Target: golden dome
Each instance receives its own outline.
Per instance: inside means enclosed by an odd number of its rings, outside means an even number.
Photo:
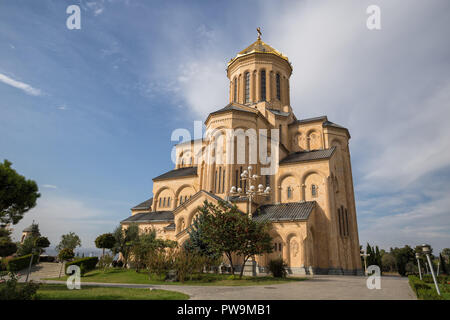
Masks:
[[[240,52],[233,58],[228,62],[228,66],[229,66],[236,60],[241,57],[254,53],[260,53],[273,54],[283,59],[290,64],[290,63],[287,57],[272,47],[265,43],[258,37],[258,40],[253,43],[249,46]]]

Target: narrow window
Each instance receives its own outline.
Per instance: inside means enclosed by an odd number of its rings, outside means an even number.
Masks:
[[[221,183],[222,173],[222,169],[220,166],[218,174],[218,178],[217,193],[221,193]]]
[[[183,196],[181,196],[180,199],[180,206],[183,202]]]
[[[276,85],[277,99],[280,100],[281,100],[281,81],[280,74],[277,74],[276,77]]]
[[[163,207],[166,207],[166,197],[164,197],[163,200]]]
[[[240,179],[239,182],[239,187],[242,188],[242,179]],[[240,172],[239,177],[241,177],[242,173],[242,165],[240,168]]]
[[[270,175],[266,175],[265,177],[265,181],[266,187],[269,187],[270,185]]]
[[[158,207],[161,207],[162,199],[163,198],[159,198],[159,203]]]
[[[282,125],[279,125],[279,142],[282,143]]]
[[[262,70],[261,73],[261,81],[260,85],[261,95],[261,101],[265,101],[266,99],[266,74],[265,70]]]
[[[225,191],[225,175],[226,171],[224,167],[222,181],[222,193],[226,192]]]
[[[235,170],[235,182],[234,186],[238,187],[239,185],[239,170]]]
[[[170,207],[171,199],[169,196],[167,206]]]
[[[339,207],[338,210],[338,219],[339,229],[339,233],[342,237],[342,233],[341,218],[341,211]]]
[[[217,169],[215,172],[215,176],[213,190],[214,188],[214,193],[217,193],[217,177],[218,179],[217,173]]]
[[[247,72],[245,74],[245,103],[249,103],[250,101],[250,74],[251,73]]]
[[[237,102],[237,87],[238,87],[237,83],[237,79],[235,76],[234,81],[234,102]]]
[[[290,199],[292,198],[292,190],[290,186],[288,186],[287,191],[287,198]]]
[[[348,236],[349,235],[349,231],[348,216],[348,212],[346,208],[345,210],[345,218],[346,234],[344,235]]]
[[[313,184],[312,186],[311,184],[311,193],[312,197],[317,197],[317,186]]]
[[[188,196],[186,194],[184,202],[186,202],[188,200]]]
[[[279,250],[281,253],[282,249],[282,243],[279,243]]]

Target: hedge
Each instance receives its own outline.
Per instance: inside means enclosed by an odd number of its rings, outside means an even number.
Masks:
[[[411,287],[416,294],[418,299],[427,300],[439,300],[443,299],[442,297],[438,295],[434,287],[433,285],[433,287],[429,285],[415,276],[409,276],[409,282]]]
[[[28,267],[30,262],[31,254],[30,254],[15,258],[14,258],[8,261],[7,268],[8,271],[16,272],[24,269]],[[33,255],[33,259],[32,264],[35,264],[37,261],[39,256],[37,255]]]
[[[71,265],[76,265],[80,267],[81,275],[83,275],[87,272],[91,270],[95,269],[96,266],[99,260],[98,257],[85,257],[87,258],[83,258],[72,261],[73,262],[66,263],[65,267],[65,271],[67,274],[67,268]]]

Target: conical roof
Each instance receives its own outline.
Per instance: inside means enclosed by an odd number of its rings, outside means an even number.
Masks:
[[[234,62],[237,59],[243,56],[245,56],[254,53],[260,53],[273,54],[285,60],[290,64],[290,63],[287,57],[280,52],[264,42],[259,38],[256,41],[243,50],[238,53],[228,64],[228,66]]]

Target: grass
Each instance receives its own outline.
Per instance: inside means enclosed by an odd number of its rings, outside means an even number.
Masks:
[[[152,274],[151,278],[147,272],[141,272],[137,273],[135,270],[125,269],[111,269],[106,271],[98,270],[94,270],[87,273],[81,278],[81,282],[123,283],[134,284],[176,285],[214,286],[241,286],[264,285],[279,284],[305,280],[305,278],[290,277],[286,278],[260,277],[247,277],[245,276],[241,279],[234,278],[229,275],[207,273],[194,275],[192,280],[188,280],[183,283],[181,282],[167,282]],[[45,280],[66,280],[67,276],[64,277],[47,279]]]
[[[427,279],[421,280],[416,276],[409,276],[409,283],[414,292],[415,292],[418,299],[425,300],[434,300],[439,299],[446,300],[450,300],[450,285],[447,280],[438,279],[439,283],[438,282],[440,293],[441,291],[441,296],[437,295],[434,283]]]
[[[141,288],[119,288],[88,286],[83,286],[78,290],[69,290],[66,285],[52,284],[41,284],[37,292],[36,298],[40,300],[185,300],[189,298],[189,296],[182,293],[164,290],[153,290]]]

